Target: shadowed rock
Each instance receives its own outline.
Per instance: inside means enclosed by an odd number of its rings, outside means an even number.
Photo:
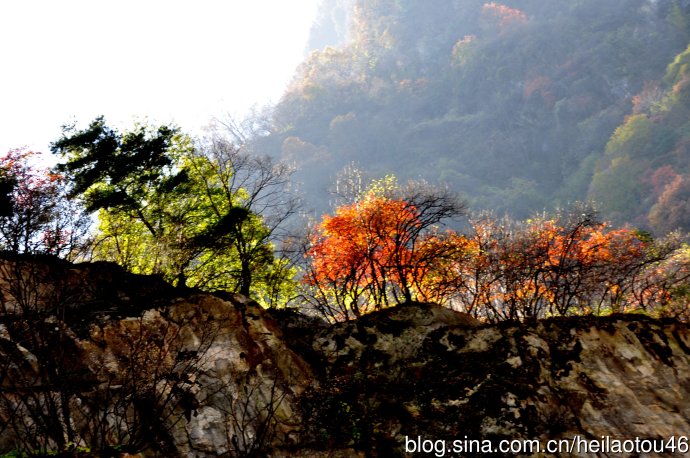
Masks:
[[[0,316],[0,419],[7,425],[21,417],[26,425],[32,422],[26,402],[28,393],[35,397],[64,395],[82,445],[91,445],[93,419],[107,412],[108,441],[135,444],[150,456],[303,456],[404,456],[405,438],[490,440],[535,439],[540,440],[582,438],[666,438],[685,435],[690,429],[690,336],[685,324],[633,315],[557,318],[530,323],[482,324],[467,315],[431,304],[413,303],[378,311],[354,321],[331,325],[293,310],[267,311],[245,297],[231,294],[213,295],[190,290],[182,293],[152,278],[127,274],[111,264],[79,265],[56,264],[32,270],[46,299],[58,289],[70,300],[65,323],[79,329],[78,334],[48,313],[27,317],[14,308]],[[0,431],[0,452],[14,450],[19,429],[7,428]],[[136,410],[145,424],[143,443],[132,439],[139,431],[129,423]],[[49,360],[65,368],[63,379],[46,369]],[[4,301],[9,302],[10,277],[1,282]],[[46,346],[28,337],[42,331]],[[572,456],[606,456],[592,452]]]

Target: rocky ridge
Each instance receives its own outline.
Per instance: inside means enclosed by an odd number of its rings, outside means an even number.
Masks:
[[[264,310],[245,297],[175,290],[150,278],[131,276],[110,265],[52,265],[51,281],[58,285],[75,285],[64,327],[51,321],[57,337],[70,354],[61,363],[71,368],[69,399],[72,427],[82,437],[93,437],[96,393],[114,406],[104,415],[108,439],[139,446],[146,456],[405,456],[406,437],[449,441],[467,438],[493,441],[521,439],[557,439],[614,437],[619,439],[680,437],[690,432],[690,334],[685,324],[634,315],[556,318],[530,323],[482,324],[465,315],[430,304],[410,304],[376,312],[353,322],[330,325],[292,310]],[[16,313],[5,312],[0,323],[1,394],[0,419],[7,425],[14,421],[7,409],[28,391],[58,392],[61,385],[46,386],[51,375],[43,369],[45,351],[24,338],[28,330]],[[4,428],[0,431],[0,452],[7,453],[19,445],[20,428]],[[133,424],[132,415],[146,398],[157,416]],[[576,453],[572,456],[608,456],[603,453]],[[562,456],[534,452],[523,456]],[[8,303],[6,282],[0,290]],[[123,402],[137,396],[140,404]],[[447,456],[476,456],[470,452]]]

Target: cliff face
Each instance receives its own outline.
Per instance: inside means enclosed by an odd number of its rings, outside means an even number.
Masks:
[[[685,325],[637,316],[583,317],[485,326],[462,314],[428,304],[412,304],[374,313],[354,322],[332,325],[288,311],[266,311],[240,295],[217,296],[190,291],[181,293],[152,279],[127,275],[110,265],[58,265],[42,278],[42,291],[51,291],[49,279],[72,299],[62,318],[37,313],[28,321],[29,307],[7,307],[0,322],[0,452],[42,444],[36,435],[45,434],[44,445],[52,448],[62,440],[96,448],[119,443],[112,453],[145,449],[152,456],[304,456],[404,456],[410,440],[491,440],[495,446],[503,439],[557,439],[614,437],[620,439],[679,437],[690,430],[690,333]],[[11,303],[11,281],[0,282],[5,303]],[[602,453],[576,453],[572,456],[606,456]],[[474,456],[466,451],[454,456]]]
[[[600,439],[604,436],[621,439],[678,437],[686,434],[690,419],[690,406],[687,400],[690,388],[690,336],[685,326],[677,323],[664,323],[638,316],[556,319],[529,324],[506,323],[496,326],[470,326],[441,318],[436,307],[419,305],[368,317],[358,323],[348,323],[317,333],[311,349],[319,362],[311,362],[322,369],[322,387],[331,387],[329,394],[338,401],[315,407],[312,411],[317,420],[308,425],[321,425],[315,433],[325,430],[331,438],[355,438],[362,449],[379,451],[381,456],[400,453],[406,437],[434,440],[491,439],[496,446],[500,440],[539,439],[544,447],[549,439]],[[326,418],[342,418],[337,424],[327,423]],[[597,456],[590,452],[573,456]],[[414,317],[406,323],[404,316]]]
[[[280,327],[262,308],[242,296],[226,294],[221,297],[188,290],[179,291],[152,277],[130,275],[111,264],[72,265],[52,262],[48,265],[21,261],[0,263],[0,289],[5,305],[0,326],[0,454],[16,449],[31,450],[74,448],[102,450],[115,454],[145,449],[152,456],[242,456],[295,443],[302,423],[297,400],[313,380],[309,366],[285,344]]]

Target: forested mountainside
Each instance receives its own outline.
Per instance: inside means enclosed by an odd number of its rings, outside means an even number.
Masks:
[[[684,49],[690,40],[690,2],[683,0],[586,0],[569,1],[511,0],[501,3],[478,0],[371,0],[354,2],[325,0],[311,43],[318,46],[330,41],[336,45],[315,51],[304,61],[281,101],[275,106],[267,136],[260,138],[258,148],[295,162],[307,195],[324,197],[311,203],[318,210],[326,209],[326,190],[342,167],[355,162],[375,176],[392,173],[404,179],[419,178],[445,183],[465,194],[474,208],[491,209],[518,217],[573,201],[591,198],[600,201],[605,216],[661,231],[677,226],[690,227],[690,222],[676,206],[689,184],[684,178],[688,163],[680,156],[687,126],[683,118],[687,105]],[[339,21],[350,21],[347,35]]]
[[[596,169],[590,189],[590,196],[601,203],[602,208],[610,218],[620,222],[631,221],[635,224],[652,228],[657,233],[664,233],[679,228],[690,229],[690,208],[687,203],[690,195],[690,76],[688,65],[690,61],[690,47],[676,57],[661,81],[648,81],[640,93],[633,97],[633,111],[614,132]]]

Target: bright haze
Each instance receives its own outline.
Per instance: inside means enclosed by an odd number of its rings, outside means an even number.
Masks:
[[[32,149],[47,152],[49,143],[60,136],[61,125],[75,121],[84,124],[102,114],[112,126],[130,127],[135,119],[147,119],[155,123],[175,122],[186,131],[197,132],[214,117],[230,114],[241,117],[253,106],[261,106],[278,100],[298,64],[304,57],[309,30],[316,13],[317,0],[285,1],[281,0],[113,1],[74,0],[46,1],[0,2],[0,155],[12,148],[26,146]]]

